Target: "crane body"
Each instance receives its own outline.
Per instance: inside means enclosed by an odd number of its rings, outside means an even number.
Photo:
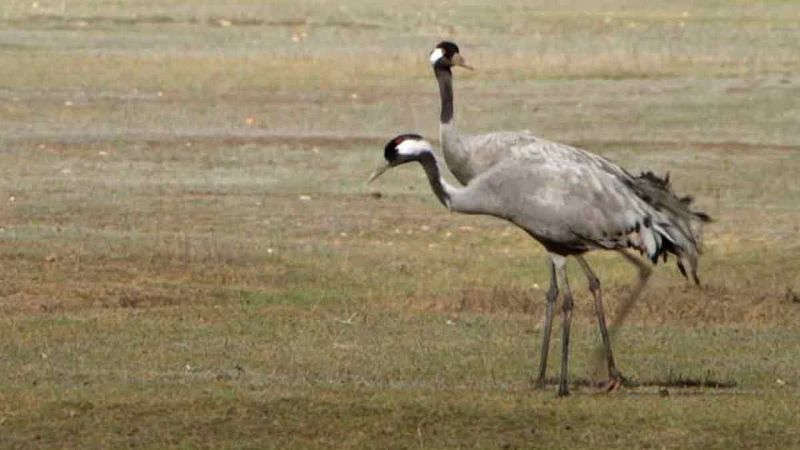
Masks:
[[[621,383],[622,377],[614,361],[604,314],[599,280],[583,257],[586,252],[599,249],[618,251],[638,267],[643,264],[627,252],[627,248],[639,251],[654,263],[670,254],[676,256],[681,273],[689,273],[697,283],[700,223],[710,220],[707,214],[690,210],[691,198],[678,198],[669,188],[668,180],[659,178],[649,173],[636,177],[610,161],[584,150],[535,138],[521,146],[511,148],[507,156],[473,178],[463,187],[450,186],[442,177],[440,167],[431,145],[418,134],[403,134],[389,141],[384,148],[385,164],[372,175],[370,182],[389,168],[414,161],[419,162],[425,171],[433,192],[441,203],[453,212],[487,215],[506,220],[521,228],[544,246],[549,253],[551,281],[548,293],[540,369],[538,381],[543,386],[555,300],[563,292],[562,321],[562,362],[558,395],[568,395],[569,332],[573,302],[566,271],[566,258],[572,256],[577,259],[588,280],[594,299],[609,371],[608,389],[615,389]]]

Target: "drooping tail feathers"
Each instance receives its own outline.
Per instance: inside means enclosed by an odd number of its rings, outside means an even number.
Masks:
[[[712,221],[711,217],[704,212],[695,211],[690,208],[693,198],[689,196],[678,197],[671,189],[668,173],[662,178],[649,171],[642,172],[640,176],[632,176],[631,186],[640,197],[663,215],[657,219],[658,231],[663,235],[662,245],[658,252],[653,259],[655,263],[660,255],[666,261],[668,253],[674,254],[677,258],[677,265],[682,274],[688,278],[687,270],[695,283],[699,285],[699,280],[697,275],[698,257],[702,250],[702,225]]]

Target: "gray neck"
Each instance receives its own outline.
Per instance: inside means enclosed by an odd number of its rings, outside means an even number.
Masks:
[[[437,65],[433,67],[438,82],[441,101],[440,123],[445,124],[452,122],[453,117],[453,98],[452,77],[452,73],[449,67],[445,67]]]
[[[442,179],[439,167],[436,159],[433,153],[427,152],[419,156],[418,160],[423,167],[425,171],[432,189],[435,195],[444,206],[450,209],[452,204],[452,196],[456,194],[456,190]]]

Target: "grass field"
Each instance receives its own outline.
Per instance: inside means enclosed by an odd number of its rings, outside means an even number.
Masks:
[[[0,448],[800,448],[800,168],[800,9],[794,1],[637,2],[626,0],[574,0],[569,7],[550,2],[404,2],[401,6],[375,1],[212,1],[10,0],[0,4]],[[456,72],[456,115],[463,132],[523,129],[598,152],[633,170],[670,171],[676,190],[692,194],[717,221],[707,228],[699,289],[686,284],[672,264],[660,266],[614,342],[620,369],[633,383],[612,395],[597,394],[579,382],[603,377],[594,358],[599,342],[589,293],[577,267],[570,267],[577,300],[571,366],[575,396],[557,400],[554,388],[533,390],[547,279],[544,250],[518,229],[495,219],[450,214],[438,204],[417,167],[399,169],[366,186],[387,138],[409,130],[437,138],[438,94],[426,54],[442,37],[456,40],[476,72]],[[588,256],[602,279],[611,316],[636,276],[614,253]],[[555,332],[549,373],[557,375],[559,339]]]

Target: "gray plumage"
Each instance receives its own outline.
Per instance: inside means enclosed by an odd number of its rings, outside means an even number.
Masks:
[[[430,58],[439,86],[441,104],[440,127],[440,141],[447,166],[459,182],[466,185],[474,178],[502,163],[510,166],[511,170],[519,170],[520,165],[515,162],[529,160],[524,166],[548,163],[570,162],[559,171],[573,171],[572,175],[588,174],[593,182],[604,181],[609,183],[592,186],[596,191],[591,195],[598,195],[600,189],[605,190],[605,200],[611,204],[592,204],[590,208],[574,208],[576,203],[571,201],[567,208],[573,207],[577,215],[591,216],[583,223],[593,223],[601,233],[620,231],[608,227],[612,223],[622,230],[623,235],[603,236],[584,235],[585,247],[594,244],[594,248],[617,248],[625,242],[645,253],[653,260],[662,253],[654,250],[665,248],[679,240],[685,257],[678,260],[678,265],[684,276],[688,267],[696,283],[697,252],[691,250],[699,247],[701,227],[696,226],[696,218],[706,222],[709,216],[689,210],[691,197],[678,198],[669,189],[668,177],[661,179],[650,172],[634,177],[604,158],[581,149],[541,139],[528,131],[511,132],[507,131],[468,136],[460,135],[454,122],[452,67],[459,66],[469,68],[455,43],[443,40],[433,50]],[[636,226],[642,218],[651,216],[643,203],[658,211],[666,210],[672,218],[672,223],[657,222],[652,227],[659,232],[642,233],[631,240],[626,226]],[[626,219],[604,217],[599,211],[606,211],[609,207],[616,212],[626,205]],[[537,181],[521,180],[517,189],[536,189]],[[577,192],[562,197],[563,201],[581,198],[580,194],[589,195],[588,192]],[[558,171],[542,169],[542,176],[558,177]],[[625,194],[635,193],[635,200],[625,200]],[[578,182],[572,190],[587,189]],[[662,244],[662,236],[667,238],[668,244]],[[582,230],[572,230],[576,236]],[[664,229],[671,226],[679,231]],[[564,183],[557,183],[560,188],[565,187]],[[510,178],[506,172],[501,178]],[[550,230],[550,226],[539,224]],[[620,189],[620,183],[627,189]],[[517,200],[511,204],[521,204]]]
[[[504,157],[490,164],[488,169],[474,176],[465,187],[453,187],[443,179],[431,145],[418,135],[399,135],[385,146],[386,166],[373,174],[372,180],[390,167],[417,160],[423,166],[433,190],[440,202],[453,212],[488,215],[504,219],[520,227],[544,246],[550,254],[552,272],[539,378],[539,382],[543,384],[553,305],[560,285],[564,292],[564,310],[562,348],[562,368],[558,394],[567,395],[567,372],[569,325],[572,307],[572,298],[564,266],[566,256],[576,256],[589,280],[596,306],[605,348],[612,388],[617,388],[622,378],[614,363],[602,308],[599,281],[581,255],[586,252],[597,249],[613,250],[636,249],[654,262],[670,253],[676,256],[682,271],[688,270],[696,281],[700,223],[709,220],[708,215],[690,210],[690,199],[678,197],[670,191],[668,179],[661,179],[649,173],[636,178],[606,159],[581,149],[536,138],[532,136],[506,148]]]
[[[508,158],[509,153],[540,141],[535,135],[528,131],[514,132],[507,131],[465,136],[459,133],[455,124],[440,124],[440,140],[445,161],[448,168],[462,185],[467,185],[469,181],[501,161]]]
[[[605,158],[581,149],[533,137],[522,145],[505,148],[506,156],[478,175],[461,190],[441,181],[445,196],[438,199],[451,210],[462,213],[490,215],[507,220],[524,229],[551,251],[565,256],[600,249],[634,248],[655,262],[667,250],[687,260],[687,268],[695,274],[700,230],[688,221],[707,221],[707,215],[691,211],[686,203],[670,192],[668,184],[649,173],[645,176],[635,177]]]

